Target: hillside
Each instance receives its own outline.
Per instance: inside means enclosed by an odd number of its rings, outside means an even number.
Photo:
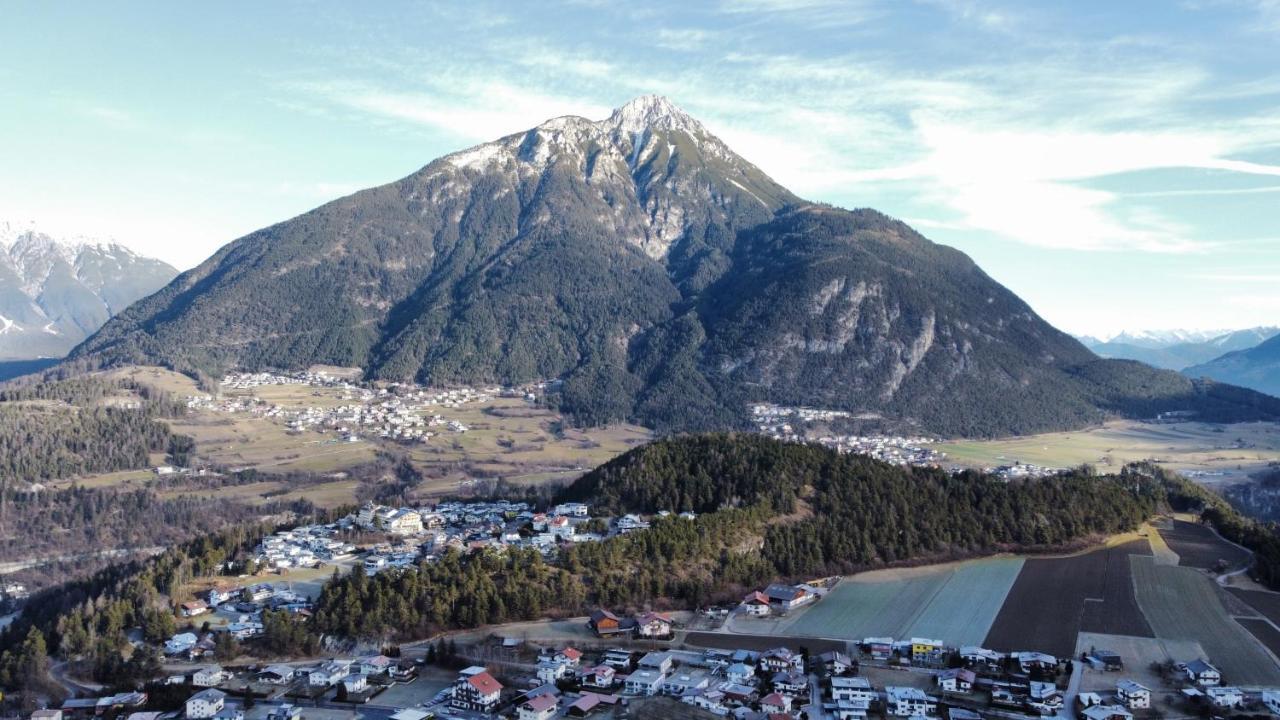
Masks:
[[[163,262],[140,256],[118,244],[58,240],[35,230],[0,222],[0,361],[61,357],[131,303],[162,288],[177,275],[177,271]]]
[[[863,414],[868,425],[955,435],[1000,435],[1079,427],[1130,409],[1123,394],[1135,390],[1146,410],[1200,409],[1203,392],[1178,375],[1100,363],[1083,345],[1052,327],[959,251],[932,243],[909,227],[872,210],[851,211],[805,203],[735,153],[697,121],[661,98],[643,96],[598,122],[570,116],[439,159],[401,181],[364,191],[234,241],[159,292],[116,317],[72,353],[83,364],[159,363],[197,375],[230,368],[303,367],[316,363],[364,367],[374,378],[439,384],[564,379],[558,402],[582,425],[631,419],[661,430],[742,428],[748,401],[827,406]],[[1232,419],[1280,418],[1280,404],[1246,402]]]
[[[1103,341],[1092,338],[1081,338],[1082,342],[1091,350],[1101,357],[1108,358],[1137,360],[1158,368],[1173,370],[1180,370],[1207,362],[1227,353],[1252,348],[1280,333],[1280,327],[1258,327],[1217,334],[1207,339],[1193,338],[1189,339],[1182,335],[1160,338],[1119,336],[1108,341]]]
[[[1254,347],[1246,350],[1228,353],[1209,362],[1186,368],[1183,373],[1191,377],[1207,377],[1225,383],[1229,383],[1261,392],[1273,396],[1280,397],[1280,335]]]

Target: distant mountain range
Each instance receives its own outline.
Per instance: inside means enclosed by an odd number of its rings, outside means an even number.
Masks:
[[[1231,352],[1252,348],[1280,333],[1280,327],[1257,327],[1232,331],[1171,331],[1122,333],[1105,341],[1093,337],[1083,336],[1079,338],[1083,344],[1101,357],[1137,360],[1159,368],[1178,370],[1205,363]]]
[[[1274,336],[1264,342],[1253,347],[1232,352],[1205,363],[1186,368],[1183,373],[1194,378],[1204,377],[1249,388],[1275,396],[1280,398],[1280,336]]]
[[[133,302],[162,288],[177,275],[176,269],[158,260],[142,257],[116,243],[88,241],[82,238],[58,240],[31,227],[0,222],[0,361],[25,360],[61,357],[99,328],[112,316]]]
[[[1078,427],[1114,414],[1146,416],[1165,410],[1196,410],[1209,420],[1280,418],[1280,401],[1237,388],[1198,381],[1131,362],[1099,359],[1078,341],[1054,328],[957,250],[930,242],[909,226],[872,210],[846,210],[804,201],[738,155],[694,119],[662,98],[648,96],[629,102],[601,121],[569,116],[438,159],[401,181],[363,191],[238,239],[157,293],[122,311],[71,355],[86,366],[155,362],[198,375],[231,368],[296,368],[318,363],[363,367],[372,378],[439,383],[514,382],[558,378],[560,407],[584,425],[628,418],[661,430],[744,428],[750,401],[846,409],[862,423],[953,435],[996,435]]]

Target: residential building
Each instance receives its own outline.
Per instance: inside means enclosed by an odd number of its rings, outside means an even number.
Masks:
[[[192,675],[192,684],[197,687],[215,687],[229,678],[229,673],[226,673],[219,665],[211,665],[196,670]]]
[[[605,689],[611,688],[614,684],[616,673],[615,668],[602,664],[585,670],[581,674],[581,681],[584,686]]]
[[[635,618],[636,624],[636,634],[641,637],[652,638],[669,638],[672,634],[672,624],[669,618],[661,614],[652,612],[645,612]]]
[[[1079,713],[1082,720],[1134,720],[1133,714],[1121,705],[1107,705],[1099,704],[1089,706],[1085,708]]]
[[[638,666],[643,669],[650,669],[655,670],[665,675],[671,672],[674,667],[674,660],[671,654],[666,652],[649,652],[640,659]]]
[[[681,697],[690,690],[701,690],[707,688],[710,684],[710,677],[702,670],[691,670],[682,668],[664,678],[660,689],[663,694],[672,696]]]
[[[350,673],[342,679],[343,688],[348,695],[359,694],[365,692],[368,688],[368,676],[363,673]]]
[[[1264,690],[1261,694],[1261,701],[1271,714],[1280,716],[1280,690]]]
[[[451,705],[456,708],[491,713],[499,704],[503,687],[484,667],[472,666],[461,671],[460,676],[454,683]]]
[[[770,598],[760,591],[754,591],[743,598],[740,606],[745,614],[758,617],[769,615],[771,611],[770,602]]]
[[[535,696],[520,704],[517,709],[517,720],[549,720],[554,717],[558,709],[558,698],[553,694],[548,693]]]
[[[885,688],[886,704],[885,709],[887,713],[894,716],[911,718],[918,716],[936,716],[937,702],[921,690],[916,688],[899,686],[888,686]]]
[[[1151,690],[1133,680],[1123,679],[1117,682],[1117,697],[1121,704],[1130,710],[1149,709],[1151,704]]]
[[[182,617],[193,617],[208,613],[210,609],[207,603],[203,600],[193,600],[181,604],[180,608]]]
[[[206,688],[190,697],[185,704],[185,716],[190,720],[204,720],[212,718],[224,708],[226,694],[219,690],[212,688]]]
[[[645,696],[652,696],[658,693],[665,678],[665,674],[655,669],[641,668],[628,675],[624,684],[625,692],[630,695]]]
[[[754,666],[739,662],[731,665],[726,669],[726,679],[730,682],[740,684],[746,684],[750,682],[755,675],[755,670]]]
[[[861,702],[869,705],[877,699],[877,695],[868,679],[864,677],[834,677],[830,680],[832,699],[838,702],[843,701]]]
[[[792,670],[775,673],[770,680],[773,689],[780,692],[793,695],[799,695],[807,692],[809,685],[809,677],[802,673]]]
[[[1221,684],[1222,678],[1219,670],[1202,659],[1197,659],[1190,662],[1185,665],[1185,671],[1189,681],[1198,686],[1203,687],[1213,687]]]
[[[970,692],[976,679],[976,675],[972,670],[962,669],[949,669],[938,673],[935,677],[938,687],[945,692],[958,693],[966,693]]]
[[[766,714],[775,713],[789,713],[791,710],[792,700],[790,696],[777,692],[773,692],[761,698],[760,705],[760,710]]]
[[[828,651],[818,655],[817,660],[819,665],[826,674],[831,675],[842,675],[855,667],[853,661],[844,653],[837,651]]]
[[[1218,686],[1212,686],[1205,688],[1204,693],[1208,698],[1213,706],[1217,708],[1234,708],[1243,704],[1243,693],[1239,688]]]
[[[793,670],[804,672],[804,657],[786,647],[779,647],[764,652],[760,657],[758,665],[764,670],[770,673]]]
[[[910,642],[910,654],[912,663],[919,666],[933,667],[941,665],[945,657],[945,647],[943,641],[924,638],[912,638]]]

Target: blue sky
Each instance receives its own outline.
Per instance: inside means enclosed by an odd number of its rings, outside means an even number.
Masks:
[[[739,152],[800,195],[848,207],[874,207],[907,220],[931,238],[961,248],[1053,323],[1071,332],[1109,334],[1127,328],[1231,328],[1280,321],[1280,0],[1219,0],[1032,3],[977,0],[716,0],[668,3],[487,3],[226,2],[179,8],[177,3],[6,3],[0,30],[0,219],[57,233],[107,236],[186,268],[240,235],[358,189],[398,179],[442,154],[570,113],[598,118],[637,94],[661,93],[700,119]]]

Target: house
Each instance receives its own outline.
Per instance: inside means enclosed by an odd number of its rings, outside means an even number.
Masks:
[[[669,618],[661,614],[652,612],[646,612],[636,617],[636,634],[641,637],[652,638],[669,638],[672,634],[672,624]]]
[[[1213,706],[1217,708],[1234,708],[1242,705],[1244,700],[1242,691],[1238,688],[1232,687],[1212,686],[1205,689],[1204,693],[1208,698]]]
[[[268,666],[261,671],[258,675],[259,680],[266,683],[280,685],[288,684],[294,679],[296,672],[293,667],[287,665],[277,664]]]
[[[937,702],[922,691],[916,688],[899,686],[886,686],[885,691],[886,713],[900,717],[932,716],[936,714],[937,708]]]
[[[818,655],[817,660],[824,673],[831,675],[841,675],[855,668],[854,664],[846,654],[838,651],[828,651]]]
[[[400,508],[381,518],[383,529],[392,534],[402,536],[420,533],[424,530],[421,516],[417,511],[406,508]]]
[[[968,709],[951,707],[947,709],[947,720],[982,720],[982,716],[978,713]]]
[[[456,708],[491,713],[499,704],[503,687],[484,667],[472,666],[461,671],[459,678],[454,682],[451,705]]]
[[[625,671],[630,669],[632,661],[632,653],[628,650],[615,648],[606,651],[602,659],[602,663],[616,669]]]
[[[615,668],[602,664],[585,670],[580,674],[581,682],[584,686],[605,689],[611,688],[614,684],[616,673]]]
[[[1274,715],[1280,715],[1280,690],[1264,690],[1261,694],[1261,701],[1270,713]]]
[[[194,633],[178,633],[164,643],[164,653],[167,655],[176,655],[186,653],[197,644],[198,638]]]
[[[964,666],[972,669],[976,668],[985,671],[993,671],[998,670],[1004,658],[1001,653],[977,646],[963,646],[957,651]]]
[[[517,720],[548,720],[556,715],[558,708],[558,698],[553,694],[548,693],[538,695],[520,704],[517,709]]]
[[[622,626],[622,621],[610,611],[602,609],[597,609],[591,613],[588,625],[598,636],[605,637],[616,635],[625,631]]]
[[[682,702],[711,713],[718,716],[724,716],[729,713],[729,709],[724,703],[725,695],[721,690],[704,689],[702,690],[693,690],[686,693],[680,698]]]
[[[394,713],[389,716],[389,720],[430,720],[434,714],[428,711],[416,708],[403,708]]]
[[[770,602],[770,598],[760,591],[754,591],[744,597],[740,605],[743,612],[750,616],[760,617],[769,615],[771,611]]]
[[[363,673],[351,673],[342,678],[342,686],[346,693],[350,695],[355,695],[365,692],[368,688],[368,676]]]
[[[1185,671],[1189,681],[1194,684],[1201,687],[1211,687],[1219,685],[1222,679],[1220,671],[1202,659],[1197,659],[1190,662],[1185,665]]]
[[[957,693],[967,693],[971,691],[976,678],[975,672],[967,669],[949,669],[936,674],[935,680],[939,688],[944,692]]]
[[[243,709],[238,706],[226,706],[213,716],[213,720],[245,720],[245,714]],[[156,713],[157,717],[161,713]]]
[[[782,612],[789,612],[809,604],[817,599],[817,595],[802,587],[780,584],[772,584],[765,589],[764,593],[769,599],[771,605],[775,606]]]
[[[882,661],[887,660],[892,656],[894,642],[892,638],[880,637],[876,638],[868,638],[864,639],[861,645],[866,653],[870,655],[873,659]]]
[[[333,660],[311,670],[309,674],[308,684],[313,687],[330,687],[337,684],[350,673],[350,663],[342,660]]]
[[[1133,720],[1134,716],[1125,708],[1119,705],[1104,705],[1100,704],[1090,706],[1083,709],[1080,713],[1081,720]]]
[[[566,676],[569,670],[569,666],[565,663],[552,660],[543,660],[538,662],[536,671],[536,675],[539,680],[544,683],[552,683]]]
[[[1028,701],[1031,706],[1043,714],[1055,714],[1063,705],[1062,692],[1054,682],[1030,681],[1028,685]]]
[[[877,699],[877,695],[868,679],[864,677],[832,677],[831,682],[831,694],[834,701],[841,702],[845,701],[854,702],[860,702],[869,705]]]
[[[572,668],[577,668],[580,664],[582,656],[582,652],[572,647],[567,647],[551,656],[551,660],[563,663]]]
[[[197,687],[215,687],[230,678],[230,673],[225,672],[219,665],[211,665],[199,669],[192,674],[192,684]]]
[[[371,676],[378,676],[390,673],[397,663],[394,660],[384,655],[375,655],[362,658],[358,661],[358,672]]]
[[[910,651],[912,663],[919,666],[940,666],[945,658],[945,647],[943,641],[924,638],[912,638],[910,642]]]
[[[566,709],[566,715],[573,717],[584,717],[598,709],[611,707],[619,702],[618,696],[600,694],[592,692],[584,692],[579,698]]]
[[[866,701],[839,700],[831,703],[824,703],[823,709],[827,711],[838,720],[865,720],[870,710],[870,703]]]
[[[756,688],[750,685],[728,683],[718,688],[724,695],[723,699],[726,705],[744,705],[752,703],[757,696]]]
[[[807,676],[802,673],[793,670],[775,673],[770,680],[773,689],[777,691],[793,695],[800,695],[808,691],[809,685],[809,680]]]
[[[637,670],[626,677],[624,685],[626,694],[641,696],[652,696],[658,693],[665,677],[663,673],[657,670],[648,668],[643,668]]]
[[[203,600],[195,600],[182,603],[180,607],[182,617],[193,617],[208,613],[210,609],[207,603]]]
[[[701,690],[707,688],[710,684],[710,677],[703,671],[683,669],[666,677],[662,682],[660,690],[662,694],[681,697],[692,690]]]
[[[759,664],[762,669],[772,673],[793,670],[804,672],[804,657],[785,647],[779,647],[764,652],[760,657]]]
[[[1151,702],[1151,690],[1133,680],[1123,679],[1117,682],[1117,697],[1121,704],[1130,710],[1141,709],[1149,709]]]
[[[760,705],[760,710],[765,713],[789,713],[791,709],[792,701],[791,697],[778,692],[774,692],[761,698]]]
[[[226,694],[219,690],[211,688],[206,688],[190,697],[185,704],[185,717],[191,720],[202,720],[212,718],[224,708]]]
[[[734,663],[727,668],[725,674],[728,681],[732,683],[745,684],[749,683],[755,675],[755,667],[744,663]]]
[[[1012,652],[1010,656],[1019,666],[1022,672],[1029,673],[1035,670],[1048,670],[1056,668],[1058,664],[1058,659],[1054,656],[1039,652],[1033,651]]]
[[[638,667],[645,669],[655,670],[665,675],[671,672],[674,666],[674,661],[672,655],[666,652],[648,652],[639,660]]]

